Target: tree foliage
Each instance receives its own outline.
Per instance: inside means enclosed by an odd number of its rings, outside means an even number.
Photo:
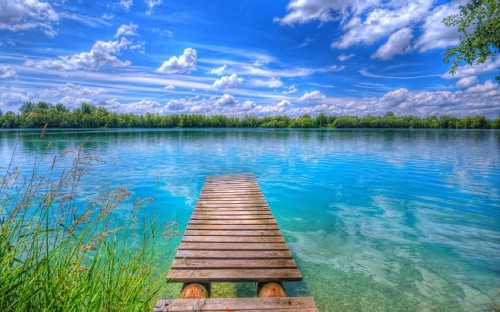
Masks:
[[[497,0],[473,0],[468,3],[460,7],[460,13],[448,16],[443,21],[445,25],[451,27],[458,26],[458,30],[460,34],[460,44],[456,47],[448,49],[445,54],[444,59],[445,63],[449,63],[450,60],[453,59],[449,74],[455,74],[460,62],[464,62],[470,65],[484,63],[489,57],[493,57],[500,52],[500,2]],[[496,80],[500,82],[500,76],[496,76]]]
[[[393,112],[389,112],[382,116],[374,116],[368,115],[363,117],[351,116],[327,116],[322,113],[315,117],[306,114],[296,118],[291,118],[287,116],[246,116],[242,118],[230,117],[223,115],[206,116],[197,114],[164,115],[149,113],[138,115],[127,113],[110,112],[106,108],[83,103],[80,107],[70,110],[60,103],[55,105],[44,102],[35,103],[27,102],[20,107],[18,115],[10,111],[2,114],[0,110],[0,128],[41,128],[45,126],[61,128],[338,128],[454,128],[477,129],[500,128],[500,117],[493,122],[482,116],[473,116],[461,118],[446,116],[437,117],[433,116],[424,118],[413,116],[396,116]]]

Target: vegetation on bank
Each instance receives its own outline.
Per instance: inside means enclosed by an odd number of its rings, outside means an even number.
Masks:
[[[129,216],[118,219],[115,210],[130,201],[131,193],[124,187],[113,188],[108,185],[101,186],[94,196],[87,198],[80,192],[79,181],[91,171],[95,158],[85,153],[83,146],[77,151],[66,151],[50,159],[45,152],[33,165],[33,171],[25,178],[12,162],[8,167],[1,166],[0,203],[0,311],[151,311],[160,290],[165,283],[166,268],[158,266],[156,259],[158,255],[158,244],[162,237],[162,227],[153,222],[140,221],[140,228],[137,222],[138,211],[148,200],[135,200],[130,205]],[[62,170],[59,162],[72,164]],[[48,172],[42,176],[39,172],[48,168]]]
[[[500,128],[500,116],[492,122],[483,116],[473,116],[461,118],[446,116],[437,117],[433,116],[424,118],[413,116],[396,116],[390,112],[382,116],[366,116],[362,117],[350,116],[328,116],[321,114],[315,117],[304,115],[297,118],[292,118],[285,116],[246,116],[242,118],[230,117],[222,115],[207,116],[196,114],[164,115],[148,113],[141,115],[111,112],[105,108],[84,103],[78,108],[70,110],[62,104],[52,104],[43,102],[35,103],[27,102],[22,105],[18,114],[12,112],[0,113],[0,128],[40,128],[46,126],[64,128],[174,128],[230,127],[235,128],[430,128],[479,129]]]

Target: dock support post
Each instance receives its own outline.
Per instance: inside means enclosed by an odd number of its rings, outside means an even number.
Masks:
[[[276,297],[287,297],[287,295],[281,282],[258,282],[257,285],[257,294],[259,298]]]
[[[184,283],[183,286],[180,296],[181,299],[186,299],[190,298],[191,299],[195,298],[199,299],[204,298],[209,298],[210,296],[211,287],[210,283]]]

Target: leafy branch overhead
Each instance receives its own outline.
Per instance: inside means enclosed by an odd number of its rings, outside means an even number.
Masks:
[[[473,0],[468,3],[460,7],[460,13],[448,16],[443,21],[445,25],[451,27],[458,26],[458,31],[460,34],[460,44],[456,47],[447,50],[444,57],[444,62],[449,63],[453,58],[449,73],[454,76],[460,63],[463,62],[470,65],[484,63],[487,59],[496,55],[500,52],[500,2],[497,0]],[[500,76],[496,76],[496,80],[500,82]]]

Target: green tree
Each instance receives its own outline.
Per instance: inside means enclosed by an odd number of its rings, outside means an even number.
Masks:
[[[470,65],[484,63],[489,57],[493,57],[500,52],[500,2],[497,0],[473,0],[468,3],[460,7],[460,13],[448,16],[443,21],[445,25],[450,27],[457,26],[460,34],[460,44],[456,47],[447,50],[444,57],[444,62],[447,63],[454,57],[450,70],[450,74],[454,75],[459,64],[462,61]],[[500,76],[496,76],[497,81],[500,82]]]

